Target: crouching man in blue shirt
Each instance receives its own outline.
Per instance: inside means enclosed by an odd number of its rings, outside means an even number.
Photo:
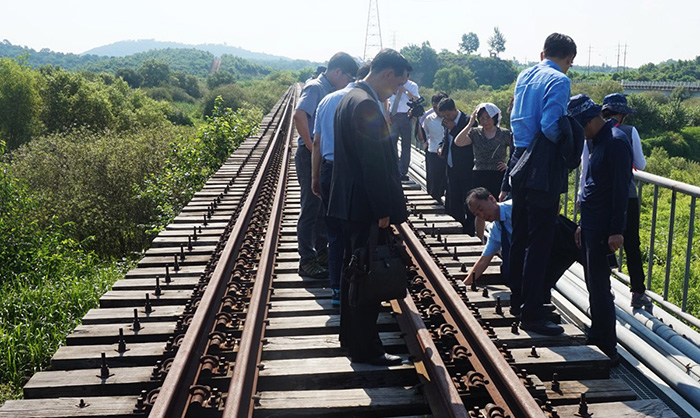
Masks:
[[[601,107],[584,94],[573,96],[568,105],[568,113],[583,126],[590,155],[586,176],[580,201],[581,211],[580,225],[575,236],[577,244],[583,251],[586,284],[589,292],[590,311],[592,324],[588,334],[587,344],[596,345],[608,356],[614,364],[619,363],[619,356],[616,350],[616,318],[610,282],[610,268],[614,266],[615,258],[614,254],[624,243],[623,235],[626,222],[626,215],[628,200],[628,190],[631,179],[632,161],[632,151],[627,137],[623,131],[615,127],[612,121],[605,121],[601,115]]]

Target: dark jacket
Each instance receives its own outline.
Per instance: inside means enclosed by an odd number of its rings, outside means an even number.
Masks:
[[[534,192],[529,195],[535,200],[531,203],[545,207],[558,203],[560,194],[566,190],[569,171],[577,167],[580,163],[580,158],[583,147],[584,135],[583,129],[579,123],[569,116],[564,116],[558,121],[561,132],[559,139],[556,143],[552,142],[541,133],[523,153],[513,167],[508,171],[514,184],[518,184]]]
[[[407,219],[406,206],[398,170],[396,151],[392,142],[389,129],[375,96],[370,87],[365,83],[361,82],[341,100],[336,110],[334,125],[334,162],[329,201],[328,215],[342,220],[354,222],[371,222],[389,216],[391,224],[399,224]]]
[[[454,138],[466,127],[469,122],[470,117],[460,110],[457,122],[453,128],[446,133],[452,137],[449,138],[450,148],[450,153],[452,153],[453,168],[448,167],[448,170],[452,170],[456,171],[461,175],[471,177],[474,161],[473,147],[471,144],[466,146],[460,147],[454,144]]]
[[[581,212],[581,228],[605,232],[609,235],[622,234],[625,228],[628,199],[628,188],[632,173],[632,153],[628,138],[624,132],[614,127],[612,122],[608,121],[594,138],[589,141],[590,158],[587,173],[580,200]]]

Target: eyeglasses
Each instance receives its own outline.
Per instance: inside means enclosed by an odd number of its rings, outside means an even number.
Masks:
[[[348,73],[342,73],[348,78],[349,82],[353,82],[356,81],[356,77]]]

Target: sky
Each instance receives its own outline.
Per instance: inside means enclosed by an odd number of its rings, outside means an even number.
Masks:
[[[337,51],[345,51],[358,58],[363,58],[370,1],[304,0],[201,1],[167,0],[122,0],[118,2],[94,0],[3,0],[0,4],[0,39],[38,50],[45,48],[64,53],[82,53],[92,48],[124,40],[152,39],[190,44],[224,44],[291,58],[325,62]],[[693,59],[700,54],[700,0],[590,0],[586,1],[498,0],[493,2],[464,0],[377,0],[383,46],[398,49],[409,44],[419,45],[427,41],[437,50],[457,51],[462,34],[474,31],[480,39],[479,55],[488,56],[487,41],[497,26],[506,38],[505,51],[499,57],[521,61],[537,61],[545,38],[554,31],[570,35],[579,46],[574,65],[600,65],[636,67],[649,62],[657,63],[671,59]]]

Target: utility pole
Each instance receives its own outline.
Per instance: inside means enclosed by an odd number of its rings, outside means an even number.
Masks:
[[[620,43],[618,42],[617,50],[616,67],[616,72],[619,72],[620,70]]]
[[[363,57],[363,61],[367,62],[367,61],[372,59],[383,47],[382,40],[380,23],[377,0],[370,0],[369,5],[364,52]]]
[[[588,54],[587,72],[587,76],[591,75],[590,74],[590,68],[591,50],[591,46],[589,43]]]
[[[624,50],[623,67],[623,80],[626,73],[626,65],[627,47],[627,42],[625,42]]]

